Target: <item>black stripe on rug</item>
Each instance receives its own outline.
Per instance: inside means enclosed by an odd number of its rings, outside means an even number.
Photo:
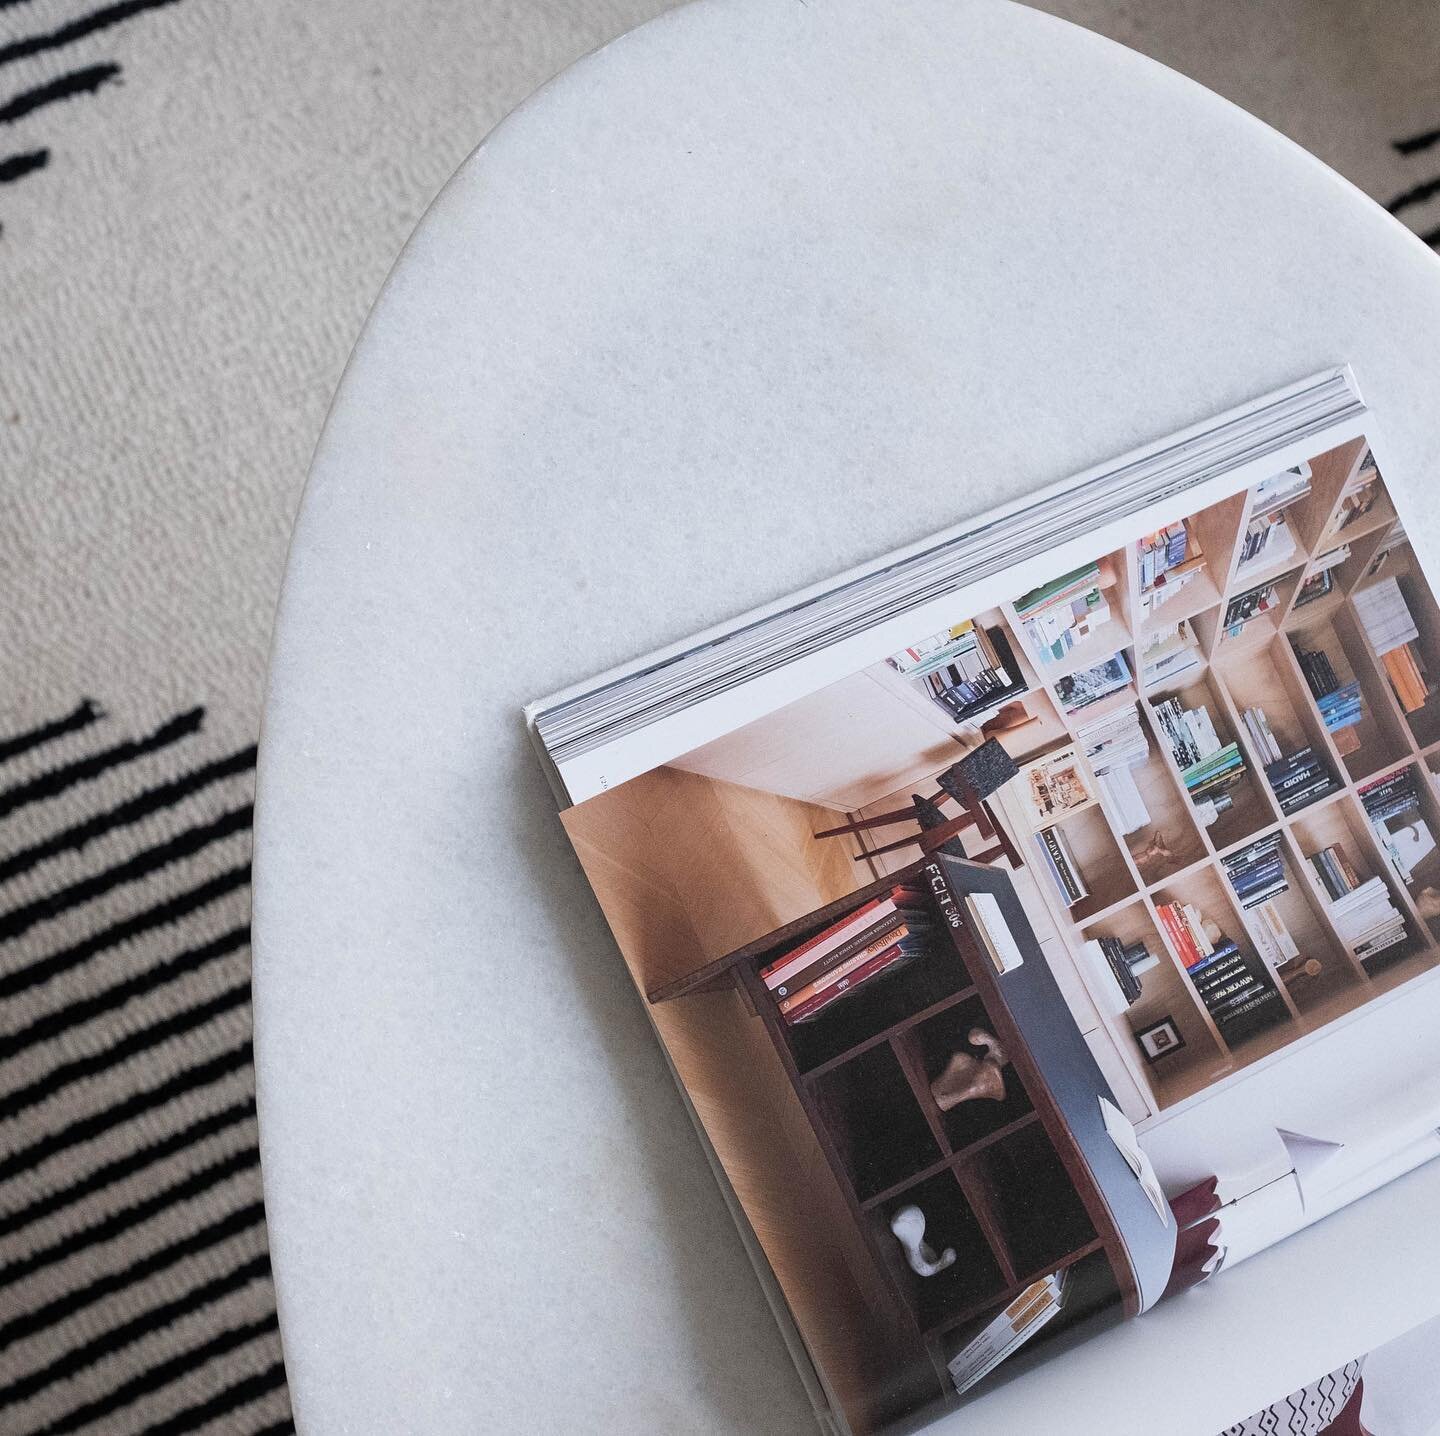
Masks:
[[[0,1427],[10,1436],[102,1431],[108,1436],[208,1430],[243,1436],[292,1431],[265,1238],[249,1032],[249,831],[252,819],[255,745],[214,749],[207,739],[204,708],[188,707],[134,735],[119,730],[92,698],[62,713],[40,714],[0,740],[0,1115]]]

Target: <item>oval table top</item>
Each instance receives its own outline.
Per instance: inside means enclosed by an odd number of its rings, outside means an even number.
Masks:
[[[1064,22],[996,0],[707,0],[656,20],[568,70],[499,127],[445,188],[397,263],[351,360],[314,460],[278,613],[261,758],[255,856],[255,1012],[265,1180],[285,1348],[301,1432],[810,1431],[810,1409],[630,983],[563,834],[519,717],[524,702],[1329,365],[1350,361],[1405,475],[1433,476],[1440,464],[1440,264],[1373,204],[1278,134],[1175,74]],[[1084,1361],[1061,1357],[1044,1384],[1013,1382],[964,1414],[995,1432],[1025,1429],[1060,1400],[1072,1430],[1154,1431],[1156,1385],[1137,1374],[1165,1367],[1165,1430],[1208,1436],[1231,1419],[1245,1378],[1268,1400],[1348,1358],[1358,1318],[1320,1300],[1229,1312],[1230,1302],[1324,1271],[1335,1285],[1388,1280],[1390,1301],[1363,1329],[1380,1340],[1417,1321],[1440,1274],[1440,1256],[1327,1238],[1345,1213],[1187,1298],[1107,1336]],[[1204,1333],[1196,1310],[1222,1313],[1238,1388],[1165,1358]],[[1438,1229],[1440,1178],[1425,1170],[1369,1201]]]

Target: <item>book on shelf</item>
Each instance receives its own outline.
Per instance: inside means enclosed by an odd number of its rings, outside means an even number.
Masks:
[[[885,895],[872,899],[854,912],[768,963],[759,973],[761,981],[779,999],[785,998],[872,946],[876,939],[884,937],[888,945],[921,933],[929,926],[928,903],[922,891],[912,886],[898,885]]]
[[[1273,582],[1266,582],[1239,593],[1228,600],[1222,622],[1227,635],[1231,637],[1238,636],[1250,621],[1271,612],[1280,606],[1277,588]]]
[[[1096,779],[1104,805],[1113,824],[1120,833],[1127,836],[1150,826],[1152,819],[1142,794],[1136,782],[1132,768],[1119,767],[1098,775]]]
[[[1133,1005],[1142,995],[1141,976],[1159,965],[1159,957],[1151,952],[1143,942],[1127,944],[1117,937],[1104,935],[1087,942],[1086,946],[1092,957],[1109,972],[1126,1006]]]
[[[925,693],[958,723],[968,722],[1029,690],[1001,627],[986,628],[967,619],[889,657],[886,662],[900,674],[917,682]]]
[[[1339,784],[1328,763],[1308,746],[1266,765],[1264,769],[1267,781],[1284,814],[1295,812],[1339,790]]]
[[[1151,690],[1174,685],[1203,669],[1205,661],[1189,621],[1183,620],[1174,626],[1158,630],[1147,636],[1140,652],[1140,665],[1143,685]]]
[[[1308,463],[1302,463],[1260,482],[1253,491],[1250,512],[1252,519],[1276,513],[1292,504],[1309,493],[1311,489],[1312,469]]]
[[[1378,470],[1373,462],[1373,456],[1367,451],[1355,474],[1345,485],[1338,500],[1336,515],[1331,525],[1331,531],[1337,533],[1343,531],[1356,521],[1363,518],[1373,510],[1381,495]]]
[[[1371,646],[1380,658],[1390,683],[1404,712],[1413,712],[1423,707],[1429,696],[1429,689],[1416,647],[1419,633],[1398,580],[1393,576],[1379,579],[1358,590],[1353,597],[1354,606]]]
[[[1406,767],[1367,782],[1357,790],[1377,842],[1396,873],[1407,886],[1413,884],[1415,867],[1435,848],[1435,841],[1421,813],[1421,806],[1414,768]]]
[[[1217,929],[1214,936],[1208,934],[1204,915],[1190,903],[1156,903],[1155,910],[1173,950],[1185,968],[1191,985],[1224,1038],[1237,1041],[1286,1014],[1283,1002],[1268,971],[1248,959],[1238,944]]]
[[[1358,787],[1357,792],[1372,825],[1396,818],[1407,818],[1419,810],[1419,798],[1415,782],[1415,769],[1406,766],[1370,780]]]
[[[1248,909],[1266,902],[1289,888],[1282,853],[1282,835],[1276,830],[1247,844],[1241,849],[1224,857],[1222,861],[1228,879],[1243,909]]]
[[[1293,558],[1298,550],[1295,538],[1283,511],[1267,516],[1252,518],[1241,541],[1239,561],[1236,570],[1236,577],[1243,578],[1246,572],[1279,565]]]
[[[1110,695],[1127,687],[1132,678],[1124,653],[1116,653],[1100,663],[1057,678],[1054,684],[1055,693],[1066,713],[1072,715]]]
[[[1161,729],[1165,733],[1188,796],[1200,812],[1202,804],[1209,802],[1215,810],[1215,816],[1229,806],[1228,801],[1221,807],[1217,801],[1244,775],[1245,765],[1236,742],[1221,743],[1208,710],[1204,705],[1187,710],[1178,699],[1172,698],[1154,706],[1153,711]]]
[[[1327,894],[1332,900],[1340,898],[1360,885],[1362,880],[1352,865],[1344,849],[1338,845],[1331,844],[1311,855],[1309,860]]]
[[[1014,608],[1023,633],[1037,659],[1045,665],[1060,662],[1078,643],[1082,642],[1111,619],[1110,609],[1102,587],[1102,570],[1098,560],[1067,572],[1028,592],[1015,601]]]
[[[1305,578],[1298,589],[1293,605],[1297,610],[1337,590],[1335,570],[1350,559],[1352,551],[1349,543],[1342,543],[1330,549],[1312,562]]]
[[[1262,762],[1267,764],[1279,762],[1284,756],[1263,710],[1256,705],[1243,710],[1242,718],[1252,743]]]
[[[1069,1273],[1068,1269],[1042,1277],[1027,1287],[947,1362],[947,1367],[957,1394],[964,1394],[1034,1336],[1059,1314],[1064,1304]]]
[[[1084,752],[1085,759],[1090,771],[1098,775],[1121,769],[1128,769],[1147,761],[1149,748],[1137,707],[1131,704],[1077,726],[1075,730]]]
[[[1377,876],[1358,884],[1330,902],[1331,920],[1338,934],[1358,960],[1364,961],[1404,942],[1408,936],[1404,916],[1395,906],[1383,879]]]
[[[1322,650],[1308,650],[1296,641],[1292,646],[1307,685],[1328,731],[1334,734],[1359,723],[1365,715],[1359,681],[1341,682],[1328,657]]]
[[[1334,570],[1328,569],[1311,575],[1304,580],[1297,591],[1293,607],[1298,609],[1324,597],[1335,590]]]
[[[1065,904],[1071,907],[1090,895],[1062,828],[1052,825],[1040,829],[1035,838],[1042,860]]]
[[[1130,834],[1150,825],[1151,818],[1132,769],[1148,760],[1149,747],[1136,706],[1131,703],[1089,724],[1076,728],[1087,764],[1094,777],[1107,812],[1122,834]]]
[[[1292,961],[1299,956],[1299,949],[1274,903],[1266,900],[1247,910],[1244,915],[1255,946],[1263,961],[1272,969],[1278,968]]]
[[[1205,571],[1204,553],[1191,525],[1181,521],[1147,535],[1136,543],[1136,552],[1139,582],[1138,606],[1141,616],[1151,615],[1176,597]]]
[[[1379,575],[1388,564],[1396,549],[1408,541],[1402,521],[1397,518],[1391,524],[1372,554],[1364,577],[1369,578]]]

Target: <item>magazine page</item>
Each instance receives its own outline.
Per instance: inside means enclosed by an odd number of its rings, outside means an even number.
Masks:
[[[673,752],[673,724],[650,767],[597,787],[562,818],[681,1084],[842,1431],[909,1430],[993,1390],[1099,1330],[1173,1299],[1438,1154],[1440,1080],[1427,1051],[1440,1022],[1440,798],[1440,611],[1371,421],[1350,418],[1190,485],[1161,485],[1126,518],[1101,511],[1054,544],[913,605],[903,641],[893,615],[872,627],[865,660],[783,704],[768,703],[689,751]]]

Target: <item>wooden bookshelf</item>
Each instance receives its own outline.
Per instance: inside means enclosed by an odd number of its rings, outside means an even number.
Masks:
[[[1422,817],[1437,838],[1440,828],[1440,609],[1407,541],[1389,542],[1397,512],[1379,477],[1373,507],[1340,528],[1341,499],[1357,480],[1368,446],[1357,439],[1313,460],[1310,492],[1283,508],[1295,549],[1272,561],[1239,559],[1254,505],[1253,491],[1234,496],[1184,521],[1204,553],[1203,571],[1166,603],[1145,613],[1136,544],[1108,558],[1126,574],[1127,592],[1111,605],[1118,618],[1102,629],[1135,675],[1134,688],[1101,705],[1068,714],[1055,693],[1055,666],[1032,666],[1069,743],[1096,714],[1127,703],[1136,705],[1150,751],[1133,775],[1153,823],[1127,836],[1103,803],[1067,820],[1066,834],[1092,898],[1069,907],[1043,871],[1036,882],[1072,946],[1104,935],[1144,943],[1164,961],[1141,977],[1141,997],[1127,1009],[1108,970],[1080,960],[1082,975],[1132,1076],[1157,1113],[1202,1091],[1440,964],[1440,917],[1422,917],[1418,896],[1426,886],[1440,887],[1440,849],[1423,859],[1408,885],[1399,879],[1376,840],[1357,792],[1367,782],[1398,769],[1411,769]],[[1274,982],[1284,1007],[1274,1025],[1232,1043],[1215,1025],[1168,940],[1156,908],[1167,901],[1194,904]],[[1233,805],[1209,826],[1202,826],[1155,714],[1156,704],[1172,696],[1186,708],[1205,706],[1221,743],[1237,742],[1246,773],[1228,792]],[[1407,927],[1404,943],[1362,962],[1350,952],[1332,919],[1330,902],[1308,859],[1332,843],[1342,848],[1362,879],[1380,875]],[[1255,839],[1278,831],[1288,888],[1272,900],[1301,956],[1273,970],[1260,958],[1252,932],[1255,915],[1240,908],[1221,860]],[[1406,714],[1355,610],[1355,593],[1389,576],[1397,580],[1420,635],[1411,646],[1432,687],[1424,706]],[[1337,785],[1316,802],[1286,814],[1271,789],[1242,713],[1260,707],[1284,755],[1308,746],[1329,766]],[[1296,655],[1296,647],[1325,652],[1340,682],[1360,684],[1362,720],[1336,734],[1328,731]],[[1184,619],[1193,631],[1201,664],[1174,680],[1148,684],[1139,662],[1144,639]],[[1222,623],[1229,602],[1262,581],[1275,584],[1277,603],[1235,632]],[[1152,1064],[1145,1059],[1134,1034],[1165,1017],[1175,1022],[1185,1044]],[[1334,567],[1330,593],[1297,606],[1301,584],[1342,543],[1349,555]],[[1029,828],[1015,799],[1003,799],[998,811],[1027,844]],[[1106,658],[1087,639],[1084,656],[1092,663]],[[1320,962],[1319,974],[1304,970],[1310,957]],[[1155,853],[1154,834],[1164,834],[1163,852]]]

